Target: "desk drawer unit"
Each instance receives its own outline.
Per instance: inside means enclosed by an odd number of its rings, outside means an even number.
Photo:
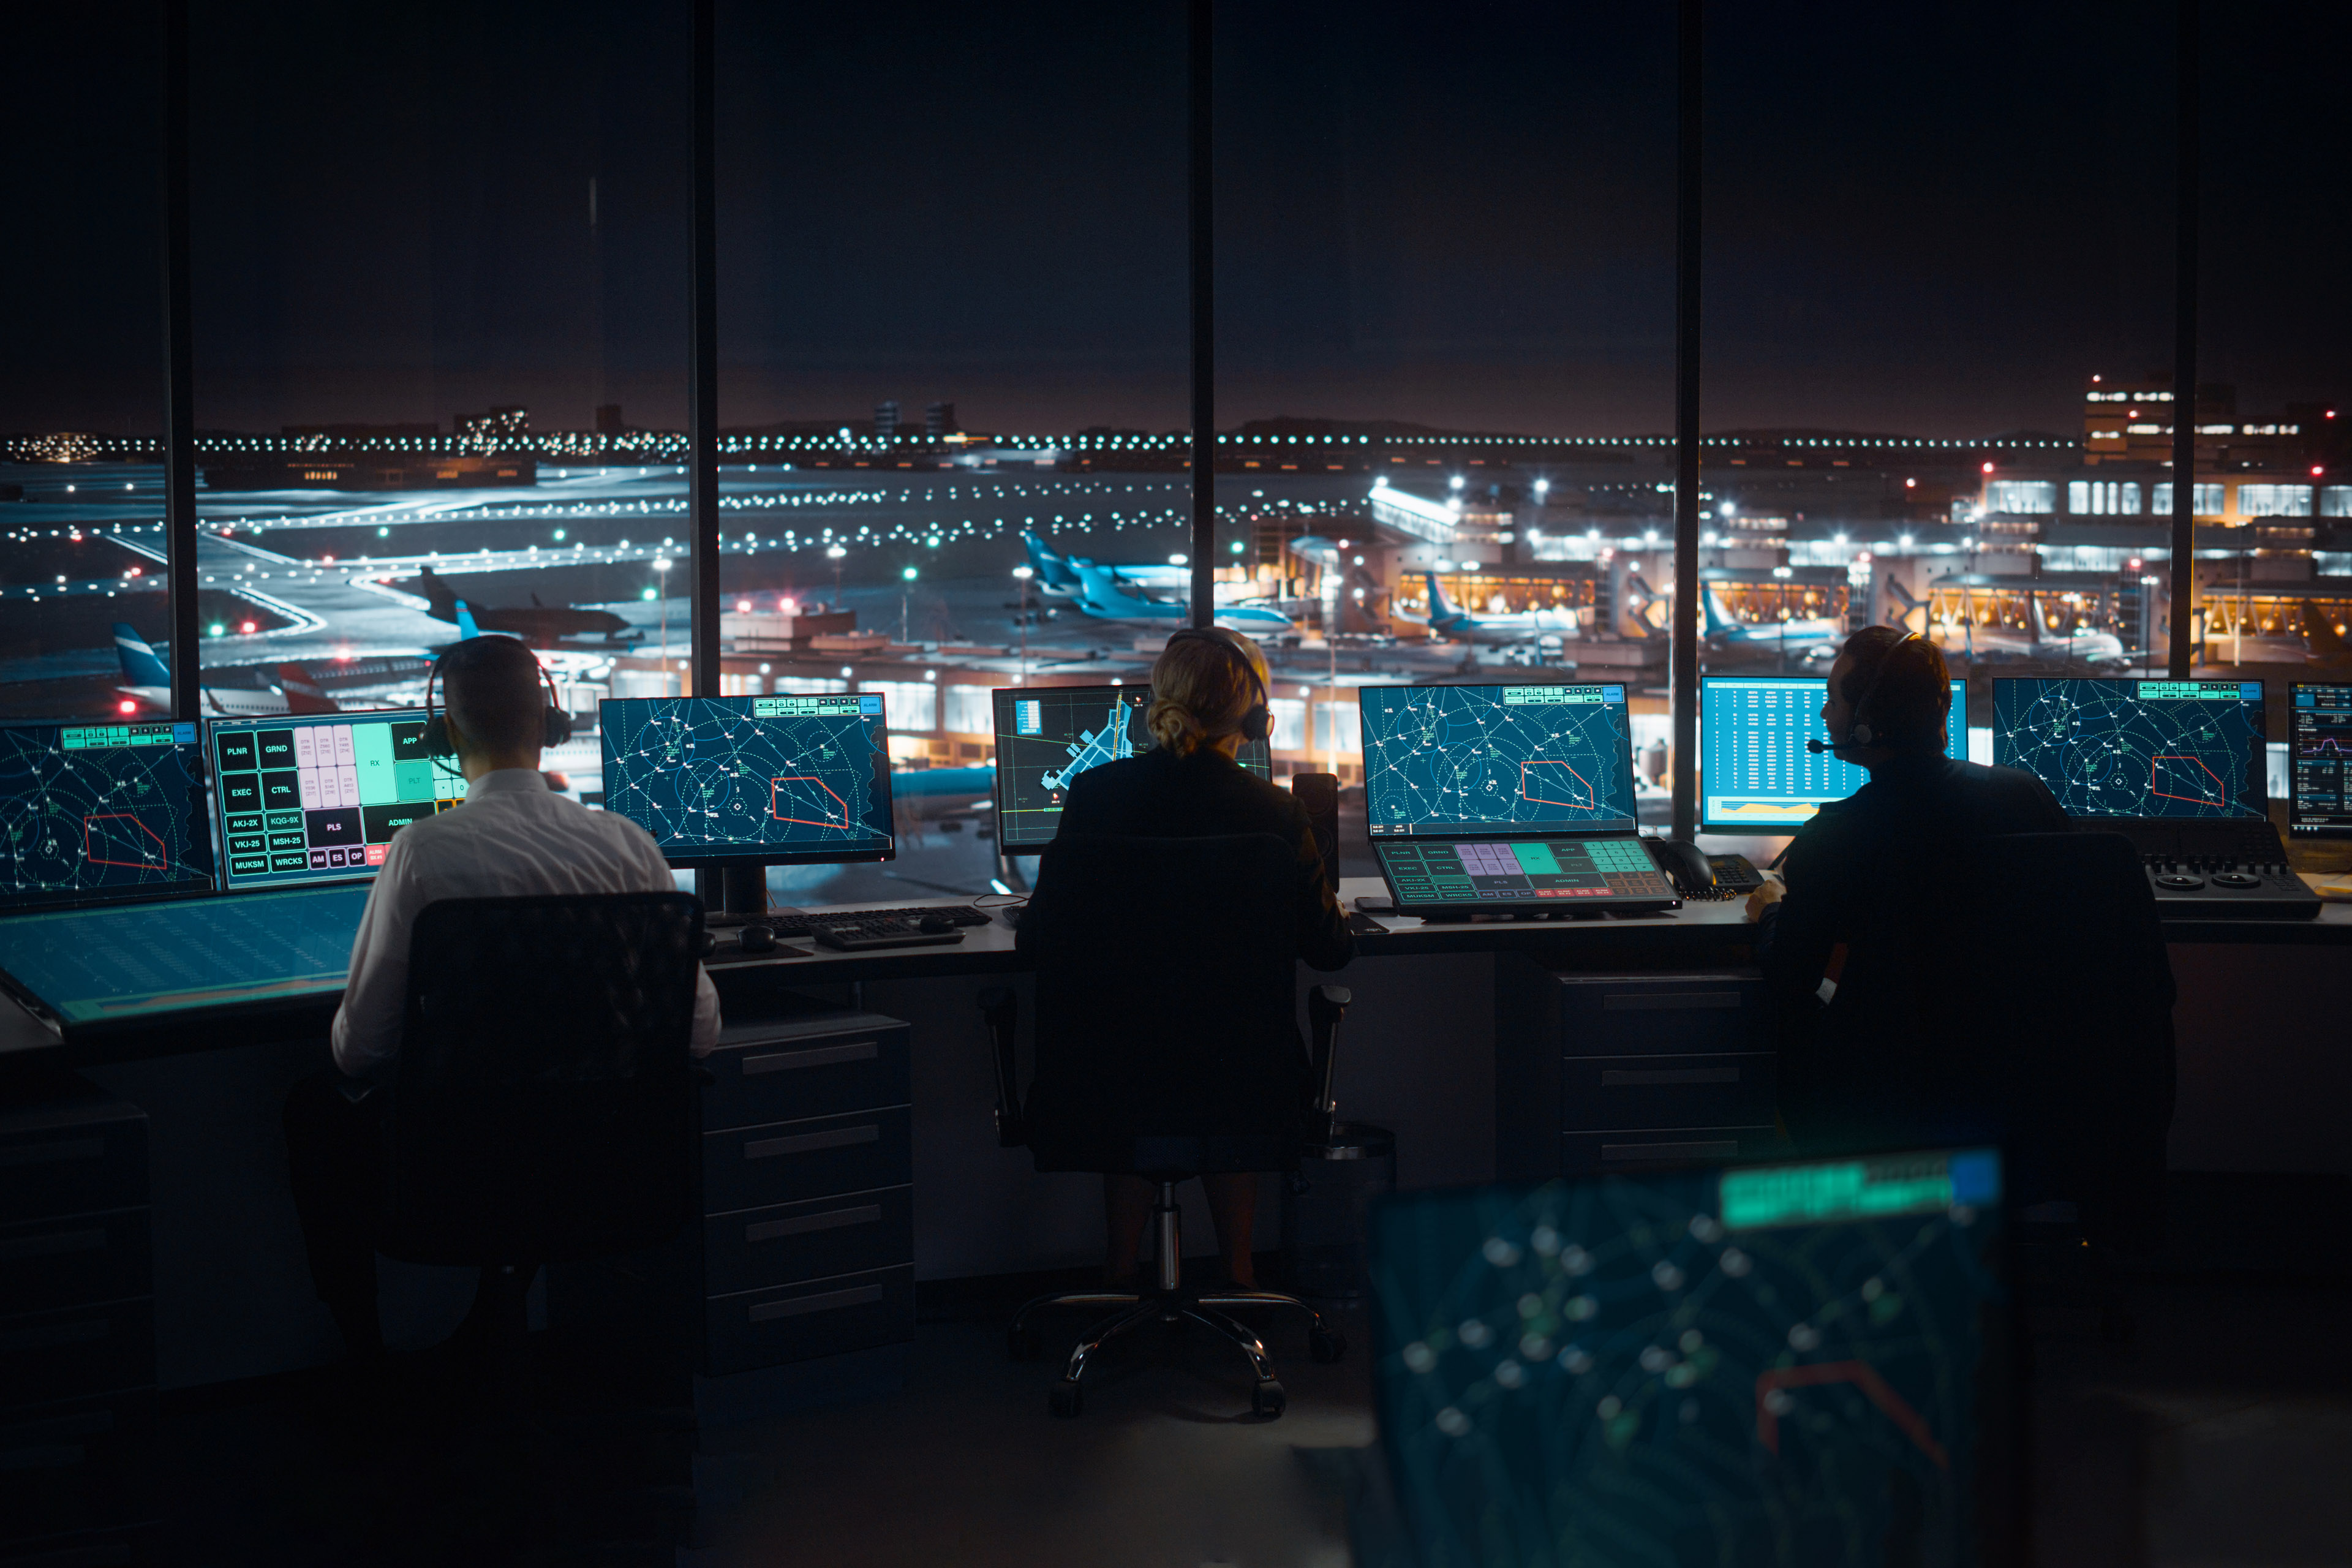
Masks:
[[[1522,1180],[1673,1163],[1726,1161],[1769,1153],[1774,1147],[1776,1041],[1768,995],[1759,975],[1742,971],[1601,974],[1553,971],[1518,954],[1497,959],[1497,1170],[1503,1180]]]
[[[902,1021],[861,1012],[839,1011],[731,1026],[705,1064],[714,1078],[701,1094],[701,1213],[696,1263],[704,1328],[701,1371],[714,1377],[904,1342],[913,1334],[910,1030]]]

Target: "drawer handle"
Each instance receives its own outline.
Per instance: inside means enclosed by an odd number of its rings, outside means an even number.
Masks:
[[[0,1165],[15,1166],[103,1157],[105,1142],[99,1139],[82,1139],[63,1142],[0,1147]]]
[[[111,1324],[107,1319],[49,1325],[0,1334],[0,1351],[16,1351],[53,1348],[103,1340],[110,1335]]]
[[[743,1145],[745,1160],[755,1160],[802,1152],[815,1152],[879,1142],[879,1127],[870,1124],[863,1127],[748,1142]]]
[[[1601,1153],[1604,1162],[1691,1160],[1738,1157],[1740,1143],[1736,1140],[1727,1141],[1602,1144]]]
[[[878,1057],[879,1041],[866,1042],[744,1058],[741,1061],[741,1073],[747,1076],[874,1059]]]
[[[1734,1067],[1673,1069],[1604,1069],[1601,1075],[1601,1087],[1628,1087],[1734,1083],[1739,1081],[1739,1069]]]
[[[880,1301],[885,1292],[879,1283],[866,1286],[755,1305],[749,1309],[748,1321],[754,1323],[787,1317],[844,1309]]]
[[[0,1244],[0,1261],[9,1261],[75,1252],[104,1249],[107,1245],[107,1233],[101,1229],[56,1233],[16,1239]]]
[[[1737,1009],[1742,1005],[1742,994],[1737,992],[1727,993],[1705,992],[1701,993],[1614,994],[1602,997],[1601,1005],[1604,1011],[1643,1010]]]
[[[796,1235],[877,1222],[882,1218],[882,1210],[878,1204],[747,1225],[744,1240],[749,1244]]]

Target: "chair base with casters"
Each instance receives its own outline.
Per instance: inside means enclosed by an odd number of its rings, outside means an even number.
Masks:
[[[1199,1296],[1185,1289],[1181,1274],[1181,1225],[1174,1187],[1183,1175],[1161,1174],[1152,1217],[1157,1274],[1150,1290],[1134,1292],[1076,1292],[1036,1298],[1019,1310],[1008,1331],[1008,1349],[1015,1361],[1036,1360],[1043,1355],[1043,1342],[1031,1319],[1037,1313],[1064,1310],[1124,1309],[1089,1327],[1070,1352],[1062,1377],[1049,1393],[1049,1410],[1057,1416],[1075,1417],[1083,1412],[1083,1379],[1090,1359],[1106,1342],[1151,1326],[1189,1324],[1210,1330],[1234,1345],[1247,1360],[1254,1374],[1253,1414],[1266,1420],[1280,1416],[1287,1399],[1262,1342],[1251,1329],[1227,1314],[1229,1310],[1275,1307],[1293,1309],[1307,1315],[1309,1355],[1319,1364],[1339,1361],[1347,1349],[1345,1335],[1301,1299],[1276,1292],[1234,1290]]]
[[[1251,1171],[1281,1164],[1280,1141],[1265,1141],[1256,1158],[1187,1158],[1208,1153],[1224,1140],[1144,1140],[1132,1171],[1158,1187],[1151,1222],[1156,1258],[1152,1286],[1137,1291],[1082,1291],[1036,1298],[1023,1306],[1008,1330],[1008,1352],[1016,1362],[1041,1359],[1045,1346],[1034,1321],[1040,1313],[1060,1310],[1112,1311],[1083,1333],[1049,1395],[1049,1410],[1057,1416],[1075,1417],[1083,1410],[1083,1382],[1089,1362],[1105,1343],[1155,1324],[1207,1328],[1246,1357],[1254,1375],[1253,1413],[1263,1419],[1279,1417],[1286,1405],[1286,1394],[1259,1335],[1228,1314],[1236,1310],[1281,1307],[1307,1314],[1310,1358],[1320,1364],[1339,1362],[1348,1348],[1344,1334],[1303,1300],[1278,1292],[1231,1290],[1202,1295],[1187,1290],[1181,1277],[1181,1218],[1175,1185],[1206,1171]],[[1337,1111],[1332,1091],[1337,1033],[1351,997],[1344,987],[1322,984],[1308,992],[1311,1097],[1301,1127],[1310,1136],[1328,1136]],[[1013,1148],[1027,1142],[1015,1080],[1016,999],[1010,990],[991,988],[979,998],[993,1045],[999,1143]],[[1224,1145],[1227,1156],[1241,1154],[1237,1146]]]

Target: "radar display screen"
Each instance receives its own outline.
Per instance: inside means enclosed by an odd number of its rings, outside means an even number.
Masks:
[[[212,882],[212,849],[203,801],[201,757],[194,723],[117,723],[0,725],[0,909],[110,901],[208,891]]]
[[[1150,751],[1155,743],[1143,721],[1153,698],[1150,687],[1122,684],[1000,689],[993,691],[999,843],[1007,850],[1043,848],[1054,839],[1069,789],[1078,776],[1095,767]],[[1243,742],[1235,761],[1258,778],[1271,778],[1271,757],[1267,742]]]
[[[1714,833],[1782,832],[1803,826],[1825,803],[1847,798],[1869,780],[1867,770],[1828,752],[1809,752],[1808,739],[1832,740],[1819,716],[1827,696],[1827,679],[1709,677],[1701,679],[1702,828]],[[1967,757],[1964,682],[1953,681],[1945,732],[1945,754],[1958,761]]]
[[[1550,910],[1580,907],[1610,907],[1633,898],[1654,902],[1672,900],[1675,894],[1636,838],[1496,840],[1493,842],[1383,839],[1373,848],[1401,915],[1468,907],[1498,912],[1533,909]]]
[[[1499,827],[1537,834],[1632,830],[1635,815],[1627,699],[1622,685],[1581,686],[1415,686],[1360,688],[1369,833],[1375,837],[1494,836]]]
[[[2261,681],[2054,679],[1997,679],[1994,682],[1995,763],[2034,773],[2048,787],[2071,816],[2117,818],[2261,818],[2266,815],[2263,688]]]
[[[2309,837],[2352,837],[2352,685],[2296,682],[2292,686],[2290,716],[2291,833]]]
[[[647,829],[674,867],[743,860],[779,865],[889,859],[894,856],[891,789],[883,697],[877,692],[845,694],[604,700],[600,707],[606,807]]]
[[[2000,1157],[1993,1150],[1961,1150],[1706,1172],[1609,1176],[1391,1198],[1374,1210],[1371,1266],[1378,1423],[1388,1467],[1423,1563],[1705,1563],[1724,1567],[2007,1562],[2002,1504],[2015,1501],[2008,1469]]]
[[[421,710],[395,710],[360,715],[347,713],[215,721],[208,728],[223,855],[223,889],[229,892],[372,879],[385,858],[392,837],[413,821],[462,803],[467,786],[454,762],[429,760],[422,748],[426,714]]]

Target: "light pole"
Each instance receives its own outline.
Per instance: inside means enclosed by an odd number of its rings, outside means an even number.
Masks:
[[[660,606],[660,639],[662,668],[667,673],[667,574],[671,563],[666,558],[656,558],[653,563],[658,577],[658,593]]]
[[[832,608],[836,613],[841,609],[843,561],[846,552],[843,546],[835,543],[826,550],[827,558],[833,563],[833,569],[835,581],[835,595]]]
[[[1018,624],[1020,630],[1020,677],[1018,684],[1025,688],[1028,658],[1027,648],[1027,588],[1034,573],[1033,567],[1024,564],[1014,567],[1012,574],[1019,584],[1019,606]]]
[[[902,614],[900,644],[905,645],[909,642],[908,623],[911,585],[918,576],[918,569],[910,565],[902,569]]]

